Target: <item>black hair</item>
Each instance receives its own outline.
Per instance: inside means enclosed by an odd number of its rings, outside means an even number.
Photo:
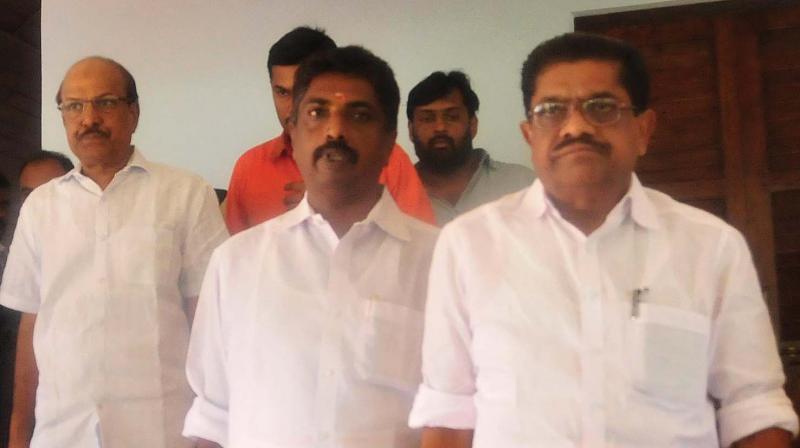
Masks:
[[[63,169],[66,173],[73,169],[74,165],[70,159],[64,154],[57,152],[45,150],[35,152],[26,158],[19,170],[20,177],[26,167],[36,162],[47,161],[51,160],[57,162]]]
[[[77,63],[91,59],[100,60],[109,63],[117,68],[122,75],[125,83],[125,96],[128,103],[131,104],[138,103],[139,98],[135,80],[129,71],[123,66],[115,60],[101,56],[91,56],[81,60]],[[63,85],[63,79],[55,98],[57,104],[61,104],[61,97]]]
[[[573,62],[583,60],[599,60],[615,62],[620,64],[619,79],[620,83],[625,89],[630,97],[636,115],[648,109],[649,99],[649,75],[643,58],[639,50],[624,41],[604,36],[587,33],[574,32],[564,34],[548,40],[540,44],[531,51],[523,65],[521,73],[521,85],[525,110],[526,114],[530,113],[531,102],[538,77],[545,68],[555,63],[564,62]]]
[[[295,76],[295,82],[293,94],[293,105],[292,120],[296,122],[297,118],[297,109],[314,78],[329,73],[337,73],[362,79],[370,83],[377,98],[384,116],[387,130],[394,132],[397,128],[397,120],[399,104],[399,88],[396,82],[392,69],[386,62],[361,46],[349,46],[334,49],[324,53],[313,56],[301,64]]]
[[[461,94],[470,118],[474,117],[479,108],[480,102],[478,96],[472,89],[468,76],[464,73],[460,71],[450,71],[448,74],[441,71],[436,71],[417,84],[409,93],[406,110],[407,118],[411,121],[414,109],[420,106],[428,104],[446,96],[457,89]]]
[[[6,189],[11,187],[11,184],[9,180],[0,172],[0,189]]]
[[[271,47],[268,54],[267,65],[268,70],[271,78],[272,72],[272,67],[276,65],[298,65],[306,59],[314,54],[330,50],[336,47],[336,42],[325,33],[324,29],[302,26],[294,29],[283,36],[276,42]]]

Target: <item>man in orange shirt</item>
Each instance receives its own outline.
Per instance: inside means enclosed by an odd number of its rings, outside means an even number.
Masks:
[[[270,77],[270,84],[277,115],[284,130],[280,136],[250,149],[239,158],[233,170],[225,207],[226,222],[231,235],[281,214],[297,205],[302,198],[305,189],[302,177],[292,156],[292,147],[287,127],[292,105],[292,91],[294,83],[294,75],[300,63],[311,55],[336,48],[335,42],[321,30],[304,27],[298,27],[286,34],[270,48],[267,65]],[[387,188],[403,212],[430,223],[435,223],[434,215],[429,199],[413,165],[405,152],[399,145],[395,145],[379,179]]]

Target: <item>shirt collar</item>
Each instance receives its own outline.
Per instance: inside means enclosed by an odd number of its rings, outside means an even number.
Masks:
[[[280,136],[282,145],[276,145],[272,148],[270,150],[268,154],[269,158],[275,159],[286,156],[291,156],[293,151],[291,143],[291,138],[289,134],[284,130]]]
[[[632,174],[631,184],[628,191],[609,214],[610,215],[615,213],[619,207],[622,207],[622,213],[629,214],[636,223],[641,226],[647,228],[654,229],[660,227],[660,222],[654,206],[647,195],[637,176]],[[560,215],[547,196],[540,180],[536,179],[531,187],[525,195],[525,202],[531,205],[533,214],[536,218],[541,218],[548,212],[554,213]]]
[[[134,170],[141,170],[145,172],[149,172],[151,168],[150,163],[141,153],[139,150],[134,147],[133,153],[124,167],[118,172],[126,172]],[[81,172],[82,168],[80,161],[79,161],[74,168],[59,179],[58,182],[62,183],[75,178],[77,179],[85,177]]]
[[[364,225],[371,225],[373,224],[388,234],[400,240],[407,241],[411,240],[411,233],[407,226],[407,220],[410,218],[403,214],[395,202],[388,190],[384,188],[378,201],[373,207],[365,219],[360,222]],[[317,222],[324,222],[324,218],[312,208],[308,202],[307,193],[298,205],[293,209],[285,213],[284,218],[286,227],[289,228],[302,224],[308,221]]]

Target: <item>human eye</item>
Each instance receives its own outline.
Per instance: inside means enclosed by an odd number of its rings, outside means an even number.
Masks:
[[[80,101],[66,101],[61,103],[61,111],[68,113],[78,113],[82,112],[83,108],[83,103]]]
[[[566,112],[567,108],[566,104],[558,102],[546,102],[538,104],[534,107],[533,112],[536,115],[547,118],[553,117],[557,117],[562,115]]]
[[[611,98],[599,98],[595,99],[592,99],[585,102],[584,107],[585,110],[590,111],[601,113],[605,113],[614,112],[619,108],[617,101]]]
[[[350,112],[351,119],[355,122],[364,123],[368,122],[372,120],[374,115],[370,110],[364,109],[356,109]]]
[[[309,118],[313,120],[319,120],[323,119],[328,116],[328,110],[320,106],[316,106],[308,109],[306,113]]]
[[[285,97],[289,96],[291,92],[287,89],[280,86],[274,86],[274,91],[277,95],[281,97]]]
[[[445,121],[450,122],[455,122],[459,121],[461,117],[458,111],[449,111],[444,114],[444,117]]]
[[[427,112],[417,113],[417,119],[420,123],[424,123],[426,124],[431,123],[435,121],[435,115],[432,113]]]
[[[93,102],[96,107],[102,110],[110,110],[115,108],[118,104],[120,100],[118,98],[110,97],[106,97],[100,98],[94,100]]]

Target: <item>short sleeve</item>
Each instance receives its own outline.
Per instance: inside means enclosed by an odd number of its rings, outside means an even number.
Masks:
[[[40,197],[33,193],[22,206],[14,235],[0,286],[0,304],[11,309],[27,313],[38,313],[41,301],[40,289],[41,285],[41,263],[37,235],[35,215],[34,209]]]
[[[717,414],[721,443],[725,447],[750,434],[772,427],[778,427],[797,434],[798,422],[790,401],[783,390],[785,378],[777,350],[775,337],[750,254],[743,237],[732,228],[723,240],[718,259],[720,266],[720,281],[713,327],[713,339],[709,383],[709,393],[720,402]]]
[[[425,315],[425,326],[423,346],[423,382],[418,391],[409,419],[410,427],[443,427],[455,429],[474,429],[476,417],[474,401],[475,387],[475,378],[470,354],[471,336],[464,286],[461,281],[463,273],[459,271],[459,257],[465,255],[456,253],[457,247],[450,228],[444,228],[435,248],[429,280],[428,296]]]
[[[229,393],[226,372],[226,358],[221,319],[220,298],[219,264],[215,255],[211,260],[201,290],[190,339],[186,367],[188,381],[196,396],[185,420],[183,435],[187,437],[198,437],[226,446],[228,430],[228,409]]]
[[[181,295],[186,298],[195,297],[199,294],[200,288],[209,259],[214,249],[227,239],[228,235],[218,204],[217,196],[209,185],[205,186],[193,195],[197,205],[191,209],[185,237],[182,246],[183,255],[180,282]]]

